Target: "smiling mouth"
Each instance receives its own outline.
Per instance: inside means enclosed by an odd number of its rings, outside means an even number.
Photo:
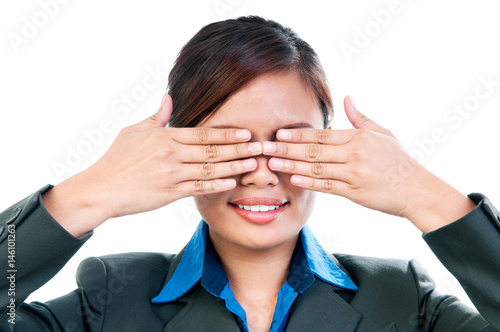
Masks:
[[[229,204],[238,215],[242,218],[252,223],[261,225],[270,223],[278,218],[284,211],[288,205],[288,201],[280,205],[245,205],[230,203]]]
[[[286,203],[279,205],[242,205],[230,203],[229,204],[245,210],[247,211],[258,212],[264,212],[273,211],[282,207],[288,203],[287,201]]]

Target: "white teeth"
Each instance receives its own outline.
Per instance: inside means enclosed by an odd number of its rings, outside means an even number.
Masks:
[[[252,206],[246,205],[238,205],[239,208],[244,209],[248,211],[259,212],[265,212],[274,210],[279,208],[281,206],[279,205],[256,205]]]

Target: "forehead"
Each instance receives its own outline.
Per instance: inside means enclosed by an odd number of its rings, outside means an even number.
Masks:
[[[314,128],[320,129],[323,125],[323,115],[318,100],[312,90],[303,84],[297,73],[280,73],[260,76],[238,91],[231,97],[209,118],[199,125],[210,127],[215,126],[244,128],[254,131],[274,130],[298,123],[308,123]]]

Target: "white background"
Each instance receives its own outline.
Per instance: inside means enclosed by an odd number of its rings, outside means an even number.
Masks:
[[[498,6],[497,1],[388,1],[266,1],[262,0],[146,1],[68,1],[55,7],[55,0],[4,2],[0,5],[1,52],[0,71],[0,207],[4,209],[48,183],[55,184],[94,163],[109,146],[121,127],[135,123],[151,115],[157,110],[167,83],[164,74],[154,88],[144,89],[143,81],[151,70],[169,71],[178,52],[185,42],[206,24],[231,17],[254,14],[273,19],[292,28],[316,49],[329,76],[336,110],[333,128],[351,128],[343,112],[342,101],[347,93],[353,96],[358,108],[377,122],[396,133],[409,153],[419,153],[422,164],[466,194],[475,191],[484,193],[500,205],[497,171],[500,167],[498,155],[500,91],[500,56]],[[465,298],[457,284],[437,261],[421,238],[420,233],[408,221],[359,207],[343,198],[321,195],[309,224],[327,249],[336,252],[387,257],[418,258],[433,275],[441,289]],[[55,278],[31,296],[30,300],[45,301],[75,289],[74,275],[79,261],[89,256],[131,251],[178,252],[189,239],[200,218],[191,200],[187,198],[153,212],[111,220],[96,230],[95,234]],[[68,166],[69,151],[87,146],[86,154],[61,176],[54,167],[57,163]],[[481,77],[497,82],[487,96],[474,105],[475,91],[481,84]],[[91,144],[83,132],[95,132],[104,118],[114,129]],[[473,110],[452,121],[444,117],[449,109],[470,101]],[[121,96],[135,94],[139,101],[131,106],[124,106]],[[444,141],[428,144],[435,128],[440,128]],[[347,44],[357,48],[357,52],[347,57],[340,47]],[[381,14],[394,6],[396,10],[388,17]],[[371,35],[363,39],[360,31]]]

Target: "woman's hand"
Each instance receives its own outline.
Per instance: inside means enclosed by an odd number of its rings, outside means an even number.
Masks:
[[[407,218],[425,233],[454,221],[469,212],[474,206],[472,201],[432,174],[411,158],[402,148],[399,142],[390,131],[380,126],[359,112],[348,96],[344,102],[346,114],[355,129],[347,130],[316,130],[290,129],[278,131],[277,137],[280,142],[264,142],[263,146],[264,154],[274,157],[269,160],[269,167],[273,170],[292,174],[291,181],[294,185],[308,189],[343,196],[360,205],[387,213]]]
[[[236,186],[235,180],[228,177],[254,170],[257,164],[255,159],[248,158],[262,153],[261,143],[248,143],[251,137],[249,130],[200,128],[165,128],[172,112],[172,101],[169,95],[165,95],[161,108],[155,115],[137,124],[123,129],[103,157],[88,169],[61,183],[43,195],[43,202],[50,214],[73,234],[79,237],[110,218],[153,210],[184,197],[219,192],[232,189]]]

